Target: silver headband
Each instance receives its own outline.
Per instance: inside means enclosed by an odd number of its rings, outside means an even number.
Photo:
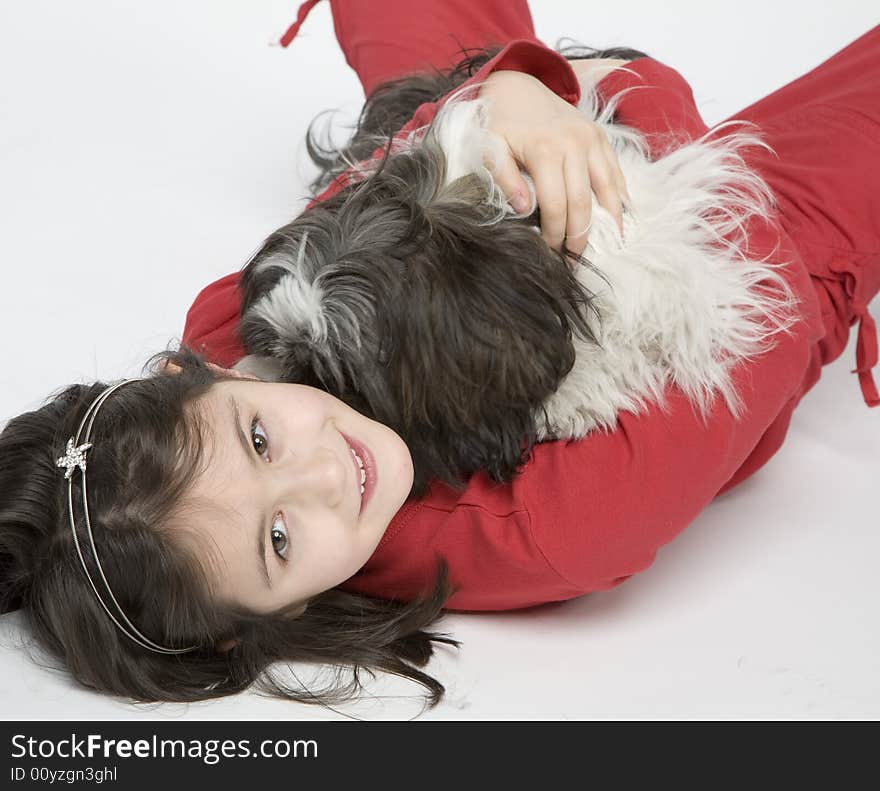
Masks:
[[[68,481],[68,499],[70,524],[78,556],[91,586],[99,602],[116,625],[125,635],[145,648],[158,653],[167,654],[178,654],[196,650],[198,646],[179,649],[173,649],[162,646],[152,641],[140,632],[127,617],[113,594],[98,557],[91,527],[87,502],[86,473],[86,452],[94,445],[88,442],[96,414],[109,395],[126,383],[143,380],[143,378],[123,380],[103,391],[93,402],[83,417],[76,435],[68,440],[65,455],[57,459],[56,466],[67,469],[64,476]],[[111,599],[125,625],[112,613],[99,592],[85,562],[78,538],[74,516],[73,499],[73,474],[78,466],[82,473],[82,499],[88,533],[95,562]],[[83,428],[88,419],[88,426],[82,438]]]

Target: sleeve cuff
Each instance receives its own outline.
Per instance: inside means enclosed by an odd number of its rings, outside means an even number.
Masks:
[[[237,333],[240,306],[239,279],[240,272],[234,272],[206,286],[198,295],[187,313],[182,339],[182,343],[203,356],[210,362],[229,368],[244,356],[245,351]]]
[[[539,80],[549,89],[571,104],[577,105],[581,95],[579,81],[568,60],[563,56],[539,42],[532,40],[521,39],[510,43],[491,60],[486,63],[466,84],[483,81],[494,71],[503,70],[512,70],[528,74]]]

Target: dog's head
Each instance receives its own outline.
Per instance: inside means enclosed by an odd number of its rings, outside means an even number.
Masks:
[[[466,133],[456,133],[448,112],[416,144],[386,157],[373,172],[274,232],[243,270],[240,335],[249,353],[276,361],[281,380],[311,385],[328,391],[362,413],[391,427],[405,440],[412,454],[415,472],[412,496],[422,496],[433,477],[455,487],[480,468],[498,482],[509,482],[535,442],[535,412],[557,388],[574,363],[573,331],[593,339],[585,314],[592,297],[577,280],[566,257],[550,249],[537,231],[538,218],[514,216],[482,165],[468,164],[454,150]]]

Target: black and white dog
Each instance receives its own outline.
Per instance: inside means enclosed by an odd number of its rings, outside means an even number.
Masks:
[[[639,411],[650,400],[662,406],[667,386],[680,387],[704,417],[717,393],[736,417],[742,407],[731,381],[731,367],[766,350],[773,335],[792,326],[797,300],[775,264],[748,258],[745,227],[751,216],[767,217],[774,202],[768,187],[737,152],[746,146],[764,145],[759,136],[742,131],[686,143],[652,162],[643,135],[613,121],[617,95],[601,107],[594,87],[603,74],[598,70],[583,92],[580,109],[609,136],[633,200],[621,236],[613,217],[593,199],[589,247],[576,266],[543,243],[538,212],[516,215],[482,163],[496,141],[487,130],[485,102],[461,90],[451,97],[431,125],[392,147],[381,163],[363,165],[362,179],[274,232],[243,270],[240,334],[249,353],[236,367],[269,380],[301,383],[324,389],[364,414],[393,428],[410,447],[416,472],[411,496],[423,496],[432,478],[456,487],[479,468],[498,482],[510,482],[536,441],[582,437],[592,429],[613,429],[619,410]]]

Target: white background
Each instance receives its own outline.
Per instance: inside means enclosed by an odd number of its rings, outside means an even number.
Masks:
[[[30,0],[0,4],[0,326],[5,364],[0,376],[0,425],[67,383],[137,375],[148,355],[180,339],[186,310],[204,285],[239,268],[265,236],[302,210],[311,169],[303,143],[308,122],[321,111],[337,107],[338,141],[364,101],[359,82],[335,43],[329,4],[320,2],[289,49],[270,45],[296,16],[297,2],[79,0],[76,4]],[[427,669],[447,686],[447,699],[425,719],[756,718],[875,718],[880,712],[880,656],[877,485],[880,475],[880,410],[867,410],[854,375],[855,329],[848,348],[798,407],[785,445],[763,470],[711,506],[659,555],[653,567],[614,590],[519,613],[449,615],[436,627],[464,641],[460,652],[441,647]],[[677,68],[691,82],[699,108],[710,126],[813,68],[879,22],[876,4],[867,0],[710,3],[533,1],[536,34],[549,45],[566,35],[594,47],[631,46]],[[204,704],[142,707],[77,689],[65,675],[39,668],[19,645],[19,613],[0,622],[0,718],[149,718],[340,719],[337,712],[244,694]],[[342,710],[370,719],[402,719],[419,713],[421,687],[382,675],[368,687],[377,697]],[[308,684],[317,669],[295,668]]]

